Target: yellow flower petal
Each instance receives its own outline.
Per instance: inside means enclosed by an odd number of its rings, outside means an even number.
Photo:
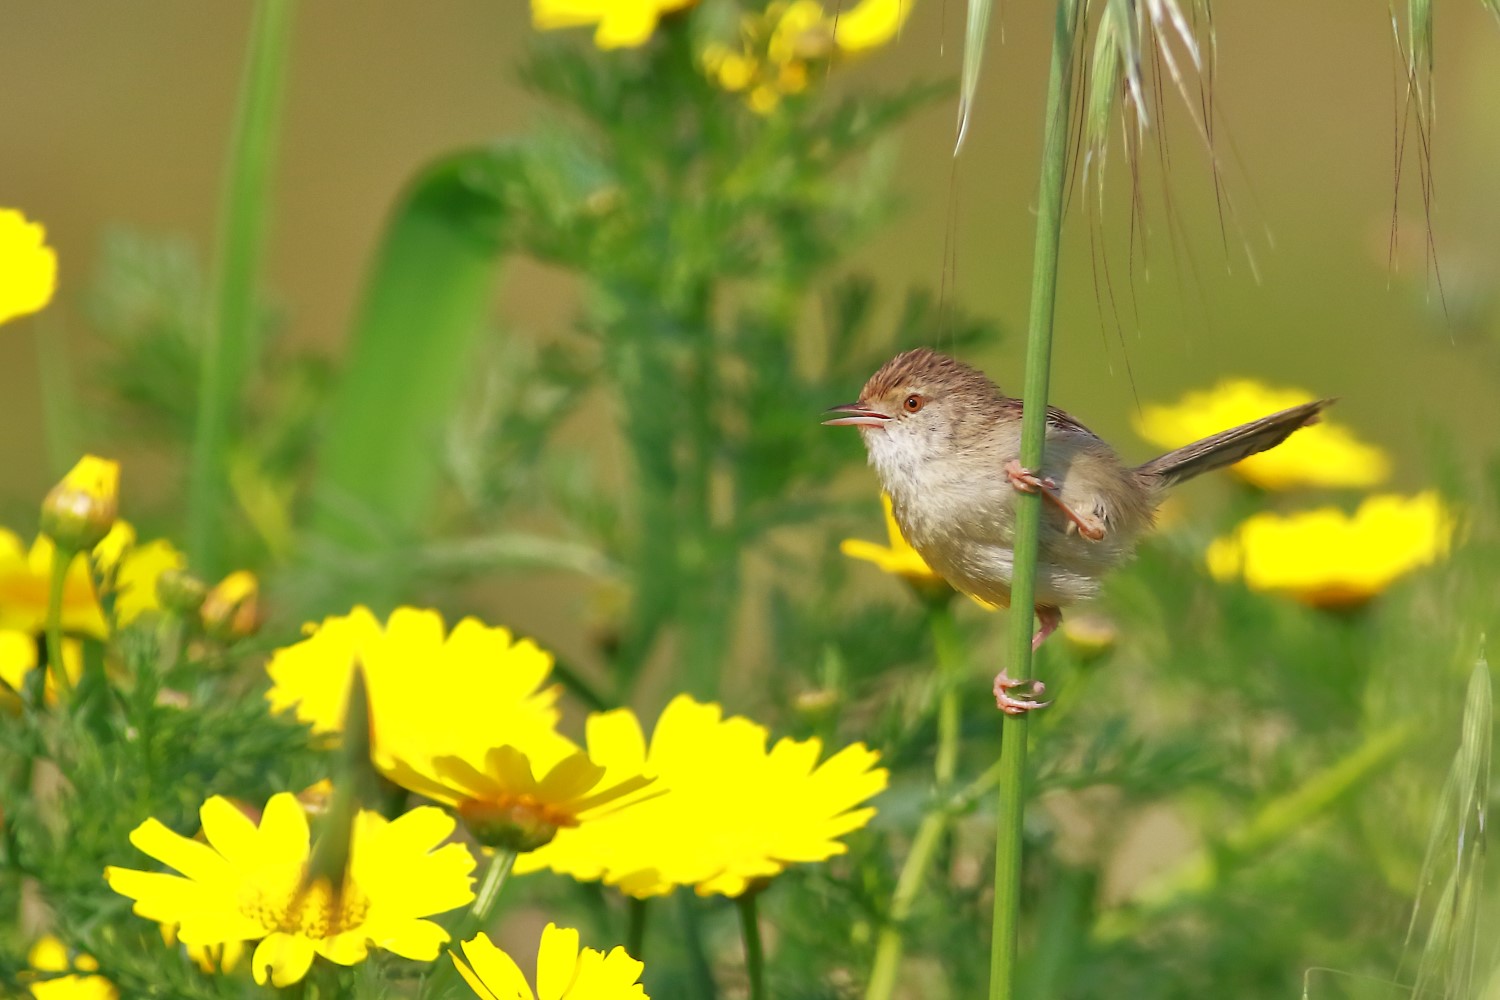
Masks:
[[[464,954],[470,964],[466,965],[455,956],[454,961],[463,977],[481,998],[488,1000],[535,1000],[535,996],[521,971],[512,958],[495,945],[486,934],[480,933],[476,938],[462,944]]]
[[[638,898],[665,893],[680,885],[692,885],[701,893],[740,894],[752,880],[774,875],[790,862],[824,859],[846,849],[837,838],[867,823],[874,810],[857,806],[886,786],[886,771],[875,767],[878,756],[856,743],[819,764],[820,742],[783,740],[768,751],[766,729],[742,717],[723,718],[721,707],[678,696],[661,712],[642,763],[640,722],[623,709],[590,720],[590,753],[610,771],[610,753],[619,753],[627,769],[640,768],[657,775],[657,781],[627,805],[558,832],[553,842],[517,859],[518,873],[546,868],[581,879],[601,879]]]
[[[262,940],[255,950],[252,960],[252,970],[255,981],[262,986],[269,982],[276,987],[284,987],[302,981],[310,968],[316,952],[308,938],[284,933],[272,933]]]
[[[579,932],[549,923],[543,932],[537,959],[537,989],[534,994],[514,960],[481,933],[461,946],[469,965],[454,956],[455,965],[467,983],[482,1000],[649,1000],[638,980],[644,966],[618,947],[606,955],[589,947],[580,949]]]
[[[0,323],[41,310],[51,301],[56,289],[57,263],[55,250],[45,244],[45,229],[40,223],[28,222],[25,216],[17,210],[0,208]]]

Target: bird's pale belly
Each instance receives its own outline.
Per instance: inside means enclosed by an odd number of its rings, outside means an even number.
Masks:
[[[1010,546],[988,543],[971,539],[961,539],[925,549],[920,544],[913,543],[931,567],[945,577],[955,589],[986,602],[1002,607],[1009,607],[1014,566],[1014,554]],[[1065,606],[1095,596],[1099,588],[1098,578],[1055,564],[1043,564],[1038,567],[1035,604]]]

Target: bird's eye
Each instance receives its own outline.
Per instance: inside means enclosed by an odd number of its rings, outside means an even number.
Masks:
[[[915,413],[921,410],[925,404],[925,400],[923,396],[919,394],[912,394],[907,397],[904,402],[904,409],[910,413]]]

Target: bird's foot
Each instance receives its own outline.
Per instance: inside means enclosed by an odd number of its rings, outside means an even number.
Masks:
[[[1100,518],[1078,513],[1059,496],[1057,483],[1051,478],[1038,476],[1036,472],[1024,468],[1019,461],[1014,459],[1006,463],[1003,470],[1013,487],[1020,492],[1039,493],[1063,513],[1070,521],[1069,530],[1077,530],[1081,536],[1092,541],[1103,540],[1106,530]]]
[[[1018,460],[1012,459],[1004,467],[1004,471],[1013,487],[1020,492],[1032,493],[1054,491],[1058,488],[1056,482],[1050,478],[1040,477],[1035,471],[1024,468]]]
[[[1038,680],[1012,680],[1004,670],[995,677],[993,689],[998,708],[1004,713],[1012,715],[1020,715],[1035,709],[1047,707],[1051,702],[1038,700],[1045,692],[1045,684]],[[1018,688],[1022,689],[1019,697],[1013,696],[1010,692]]]
[[[1036,616],[1040,626],[1032,641],[1032,652],[1036,652],[1047,638],[1061,625],[1063,615],[1060,608],[1047,605],[1038,605],[1035,609]]]

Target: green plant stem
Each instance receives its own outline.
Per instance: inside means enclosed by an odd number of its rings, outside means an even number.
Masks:
[[[275,157],[275,143],[289,56],[293,0],[260,0],[256,7],[228,165],[229,174],[221,214],[212,307],[203,330],[195,431],[189,478],[189,515],[188,538],[191,563],[198,574],[213,580],[222,574],[223,517],[228,498],[227,458],[244,385],[254,367],[258,350],[257,289],[267,230],[269,193]]]
[[[934,796],[917,829],[893,893],[887,920],[879,931],[865,1000],[887,1000],[894,992],[905,943],[906,924],[953,816],[949,801],[957,763],[961,730],[960,693],[966,662],[948,600],[930,604],[928,618],[939,665],[938,741],[935,759]]]
[[[639,961],[643,960],[644,945],[647,923],[649,900],[633,897],[627,897],[627,925],[625,943],[626,950],[629,955]]]
[[[76,550],[55,542],[48,593],[48,604],[45,625],[45,646],[48,660],[46,668],[55,679],[60,701],[65,703],[71,700],[73,693],[73,686],[63,658],[62,643],[62,606],[68,569],[77,554]],[[45,675],[42,689],[45,700]]]
[[[1078,0],[1060,0],[1057,4],[1044,130],[1025,373],[1021,463],[1028,469],[1042,468],[1064,192],[1068,173],[1067,152],[1071,104],[1072,64]],[[1000,795],[997,815],[994,914],[992,926],[990,1000],[1009,1000],[1015,993],[1018,942],[1021,864],[1028,722],[1025,715],[1005,717],[1002,728]],[[1009,666],[1016,678],[1028,677],[1031,666],[1032,611],[1035,601],[1041,495],[1023,493],[1018,497],[1011,602],[1012,655]]]
[[[749,983],[749,1000],[765,1000],[766,996],[764,980],[764,957],[756,903],[759,891],[753,889],[736,898],[736,903],[740,914],[747,972]]]
[[[460,955],[462,944],[471,939],[488,924],[500,892],[513,868],[518,854],[514,851],[497,847],[484,875],[473,904],[454,927],[449,942],[449,952],[454,956]],[[453,960],[441,961],[424,981],[418,994],[421,998],[444,997],[459,975]]]
[[[473,905],[460,923],[454,938],[461,943],[486,926],[491,916],[499,895],[514,866],[517,856],[515,851],[503,848],[497,848],[478,891]]]

